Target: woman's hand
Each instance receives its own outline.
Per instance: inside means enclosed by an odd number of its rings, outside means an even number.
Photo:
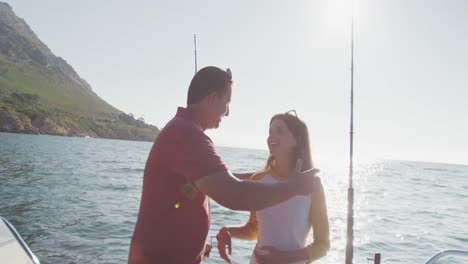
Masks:
[[[231,263],[230,259],[226,253],[226,247],[228,247],[229,255],[233,254],[232,253],[232,245],[231,236],[229,232],[228,228],[224,227],[220,229],[220,230],[216,237],[218,242],[217,245],[219,253],[221,258],[225,260],[226,262]]]
[[[271,246],[264,246],[262,247],[254,250],[254,254],[256,259],[259,264],[280,264],[289,263],[291,262],[290,257],[290,256],[287,252],[283,251],[281,251]]]

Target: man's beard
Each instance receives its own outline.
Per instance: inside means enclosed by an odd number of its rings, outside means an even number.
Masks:
[[[216,122],[213,127],[215,129],[219,128],[221,122],[221,118],[219,118]]]

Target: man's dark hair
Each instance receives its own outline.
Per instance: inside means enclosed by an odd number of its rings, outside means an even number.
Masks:
[[[188,89],[187,104],[188,105],[197,103],[203,100],[207,96],[214,91],[221,97],[226,92],[227,86],[226,84],[232,84],[232,76],[230,70],[228,69],[225,71],[217,67],[212,66],[208,66],[198,71],[193,78]]]

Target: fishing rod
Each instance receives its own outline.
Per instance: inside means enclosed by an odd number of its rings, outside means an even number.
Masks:
[[[354,146],[353,142],[354,136],[354,73],[354,1],[352,1],[351,28],[351,71],[350,87],[351,85],[350,94],[350,157],[349,174],[348,197],[348,203],[347,226],[347,240],[346,247],[345,264],[353,264],[354,246],[353,247],[354,233],[353,227],[354,225],[354,212],[353,208],[354,202],[353,174],[353,154]],[[381,253],[375,253],[373,259],[375,264],[381,264]]]
[[[197,72],[197,47],[196,38],[196,34],[193,35],[194,39],[194,55],[195,63],[194,61],[195,67],[195,75]]]
[[[348,195],[348,218],[346,232],[346,251],[345,264],[353,264],[354,248],[353,242],[354,238],[354,198],[353,175],[353,162],[354,140],[354,1],[352,1],[351,8],[351,90],[350,99],[351,115],[349,129],[349,172]],[[381,257],[380,253],[375,253],[373,260],[374,260],[374,264],[380,264]]]
[[[353,246],[354,232],[353,228],[354,222],[354,213],[353,209],[354,199],[353,176],[353,149],[354,123],[353,125],[354,117],[354,1],[352,1],[351,28],[351,80],[350,103],[350,155],[349,174],[348,197],[347,232],[347,240],[346,247],[345,264],[353,264]]]

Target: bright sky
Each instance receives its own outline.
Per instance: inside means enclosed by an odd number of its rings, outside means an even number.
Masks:
[[[220,129],[208,132],[216,145],[266,149],[269,118],[276,113],[294,109],[309,125],[315,160],[346,161],[349,151],[350,23],[351,7],[346,0],[260,1],[116,1],[6,0],[55,54],[67,60],[104,100],[127,113],[132,113],[161,128],[174,116],[177,106],[185,106],[187,89],[194,72],[193,33],[197,34],[199,68],[210,65],[232,69],[234,81],[231,115],[222,122]],[[468,164],[468,0],[355,0],[355,158],[360,159],[386,158]]]

